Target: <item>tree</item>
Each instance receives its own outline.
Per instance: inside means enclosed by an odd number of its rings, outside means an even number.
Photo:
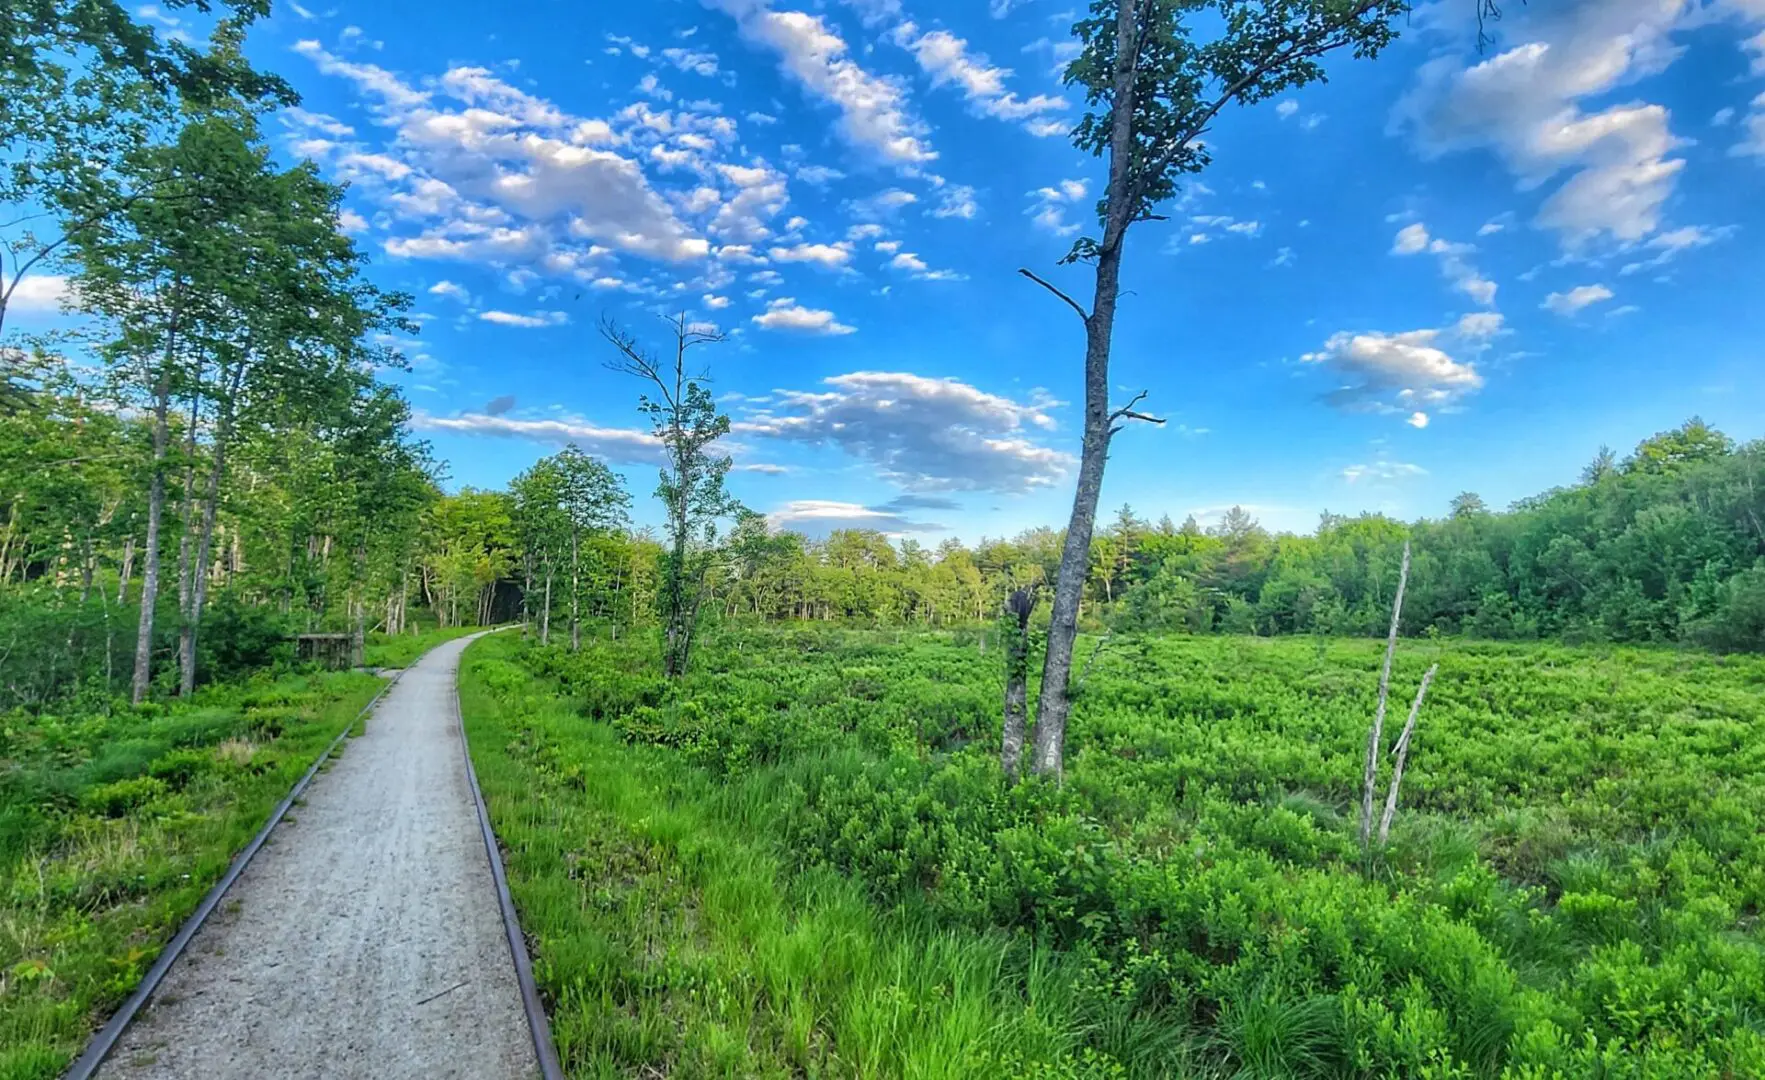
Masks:
[[[624,523],[630,498],[621,481],[604,463],[585,454],[576,446],[568,446],[553,458],[559,481],[560,508],[568,534],[571,576],[571,651],[579,651],[581,638],[582,548],[585,536],[592,532],[612,529]]]
[[[1073,647],[1099,496],[1110,443],[1126,420],[1156,420],[1135,410],[1143,394],[1117,409],[1109,407],[1109,366],[1125,240],[1132,225],[1157,218],[1156,208],[1176,194],[1180,177],[1200,171],[1211,159],[1200,139],[1226,105],[1251,104],[1324,77],[1320,57],[1344,47],[1363,57],[1374,55],[1395,37],[1393,20],[1407,12],[1408,0],[1093,0],[1089,16],[1074,27],[1083,49],[1064,74],[1067,84],[1082,87],[1092,109],[1073,132],[1075,146],[1108,160],[1108,185],[1099,207],[1101,237],[1081,237],[1063,262],[1088,261],[1096,271],[1091,310],[1027,269],[1020,272],[1050,291],[1080,315],[1086,333],[1084,426],[1078,481],[1056,582],[1037,715],[1032,769],[1058,778],[1062,772]],[[1198,44],[1188,16],[1210,9],[1209,39]]]
[[[1450,513],[1453,518],[1458,519],[1477,517],[1488,513],[1487,506],[1481,496],[1473,492],[1462,492],[1453,498],[1450,505]]]
[[[1618,473],[1616,455],[1609,446],[1602,444],[1595,457],[1580,473],[1580,482],[1586,485],[1594,485]]]
[[[273,165],[250,112],[234,102],[195,112],[168,145],[146,147],[118,168],[124,184],[158,183],[161,196],[147,201],[119,196],[117,212],[93,217],[72,236],[82,295],[122,333],[110,349],[115,369],[135,396],[146,389],[154,405],[156,450],[144,579],[147,600],[157,599],[168,413],[173,394],[190,402],[184,464],[184,526],[179,555],[179,689],[186,696],[195,686],[197,637],[208,585],[212,545],[227,461],[242,424],[275,423],[312,408],[335,413],[339,395],[354,393],[362,366],[397,362],[386,350],[365,345],[368,335],[389,329],[416,330],[398,315],[410,299],[381,292],[359,277],[363,258],[337,224],[342,190],[322,180],[310,162],[282,172]],[[144,651],[137,658],[136,696],[144,695],[151,664]],[[143,602],[141,639],[150,642],[154,604]],[[206,436],[206,462],[197,462],[198,439]],[[221,40],[216,51],[237,49],[237,40]]]
[[[1706,424],[1701,418],[1694,416],[1676,429],[1659,433],[1641,442],[1623,467],[1625,472],[1640,473],[1664,473],[1676,470],[1688,464],[1713,460],[1733,453],[1734,443],[1730,437]]]
[[[602,319],[600,333],[620,354],[609,366],[612,370],[638,378],[654,389],[640,397],[639,410],[649,418],[664,458],[656,494],[664,504],[666,540],[661,597],[665,619],[663,667],[668,678],[686,674],[719,520],[736,514],[741,506],[724,488],[732,459],[714,453],[714,444],[731,429],[728,416],[718,413],[708,386],[708,373],[689,374],[687,367],[688,352],[697,346],[724,341],[724,335],[710,327],[689,322],[684,314],[667,320],[675,342],[672,359],[664,361],[645,351],[638,342],[609,319]]]

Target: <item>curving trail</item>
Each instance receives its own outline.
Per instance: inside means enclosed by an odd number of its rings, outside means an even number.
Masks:
[[[99,1075],[111,1079],[250,1077],[256,1080],[465,1078],[499,1080],[538,1076],[535,1053],[471,792],[455,709],[455,680],[461,655],[470,638],[437,646],[401,677],[328,773],[316,777],[304,800],[240,877],[111,1054]]]

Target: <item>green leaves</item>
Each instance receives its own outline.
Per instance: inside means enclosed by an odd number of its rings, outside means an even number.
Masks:
[[[1131,0],[1126,12],[1119,0],[1093,0],[1089,16],[1073,26],[1083,50],[1065,71],[1066,84],[1082,89],[1091,107],[1074,131],[1074,145],[1100,158],[1111,153],[1118,123],[1117,104],[1127,103],[1131,114],[1124,186],[1106,196],[1098,214],[1106,229],[1103,241],[1080,240],[1065,261],[1095,258],[1099,244],[1111,244],[1111,212],[1121,213],[1116,229],[1153,216],[1157,206],[1175,196],[1185,175],[1202,171],[1212,160],[1201,138],[1225,107],[1253,103],[1324,78],[1323,56],[1344,48],[1358,58],[1374,56],[1396,37],[1395,19],[1408,12],[1408,0]]]

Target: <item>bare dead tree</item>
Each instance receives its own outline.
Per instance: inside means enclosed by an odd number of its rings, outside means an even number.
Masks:
[[[1383,726],[1387,710],[1391,673],[1399,629],[1403,600],[1411,563],[1411,544],[1406,540],[1404,547],[1399,581],[1394,600],[1374,719],[1369,732],[1364,769],[1362,809],[1360,819],[1360,840],[1363,850],[1369,847],[1372,825],[1379,754],[1382,743]]]
[[[1397,808],[1400,788],[1419,713],[1429,688],[1440,666],[1436,662],[1428,670],[1422,679],[1407,720],[1394,749],[1395,764],[1378,833],[1378,840],[1381,847],[1386,843]]]

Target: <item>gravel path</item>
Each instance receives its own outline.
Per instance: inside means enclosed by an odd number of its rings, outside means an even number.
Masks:
[[[537,1076],[537,1065],[466,772],[455,712],[455,679],[465,639],[434,648],[401,677],[328,773],[321,773],[222,902],[112,1053],[101,1075],[112,1078],[250,1077],[254,1080],[461,1078],[500,1080]]]

